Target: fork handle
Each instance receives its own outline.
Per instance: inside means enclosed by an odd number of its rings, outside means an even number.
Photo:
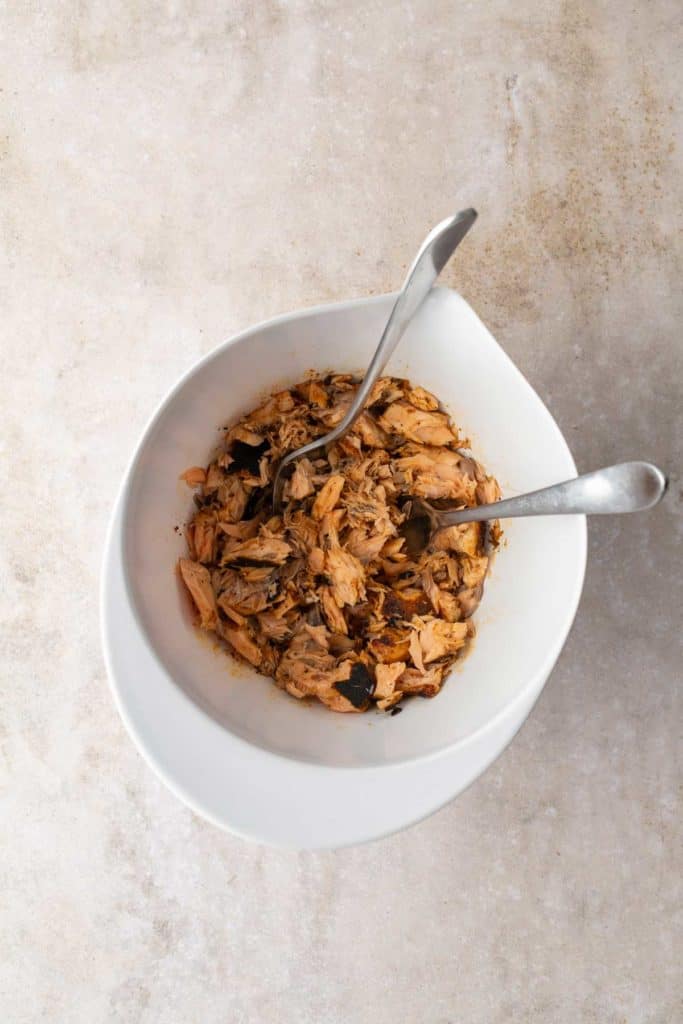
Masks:
[[[467,209],[443,221],[434,228],[425,239],[408,273],[388,320],[373,358],[345,417],[336,428],[327,435],[326,443],[338,440],[345,435],[362,412],[374,384],[381,375],[411,320],[427,296],[447,262],[476,220],[477,214],[474,209]]]
[[[280,512],[284,480],[284,470],[295,461],[340,440],[351,428],[363,410],[373,385],[380,376],[409,324],[451,256],[476,220],[478,214],[472,209],[467,209],[443,221],[435,227],[425,239],[408,273],[392,310],[373,358],[348,410],[341,422],[327,434],[286,455],[279,464],[274,481],[273,506],[275,513]]]
[[[615,465],[591,472],[558,484],[497,502],[451,512],[438,513],[439,528],[471,522],[495,519],[547,515],[580,514],[612,514],[639,511],[654,507],[665,494],[668,483],[666,475],[655,465],[640,460]]]

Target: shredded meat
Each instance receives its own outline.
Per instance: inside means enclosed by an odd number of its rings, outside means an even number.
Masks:
[[[258,667],[261,662],[261,652],[258,645],[251,639],[248,633],[245,629],[235,628],[225,625],[221,625],[220,634],[234,649],[238,653],[254,666]]]
[[[200,624],[203,629],[214,630],[218,621],[215,595],[212,587],[211,580],[208,570],[194,561],[187,559],[180,559],[179,566],[181,577],[188,590],[200,617]]]
[[[344,477],[340,475],[332,475],[326,480],[314,501],[311,512],[312,515],[315,520],[321,520],[323,516],[334,509],[344,487],[345,481]]]
[[[207,467],[193,466],[180,475],[195,491],[195,513],[185,528],[189,556],[179,560],[179,573],[192,599],[200,627],[217,635],[231,654],[248,662],[297,699],[315,698],[336,712],[362,712],[373,706],[387,712],[409,695],[434,696],[475,633],[471,618],[480,601],[489,563],[488,544],[498,542],[498,524],[468,524],[441,531],[414,562],[401,536],[406,501],[413,495],[462,508],[499,499],[499,486],[464,449],[465,443],[434,395],[399,378],[383,378],[374,385],[366,408],[350,433],[321,456],[298,461],[285,486],[282,515],[272,514],[272,483],[278,463],[287,452],[322,435],[346,413],[358,381],[349,374],[333,374],[312,377],[276,395],[224,431],[224,440]]]
[[[468,460],[457,452],[447,449],[430,446],[422,446],[417,450],[395,461],[396,469],[404,474],[409,484],[411,493],[431,500],[449,498],[470,506],[482,502],[474,501],[477,491],[477,482],[468,472]]]
[[[206,479],[206,475],[205,470],[201,467],[190,467],[180,475],[180,479],[184,480],[188,485],[193,488],[205,483]]]
[[[450,424],[449,418],[445,413],[424,411],[414,406],[410,401],[400,400],[391,404],[379,418],[380,425],[390,434],[398,434],[412,441],[432,445],[448,445],[457,441],[457,436]]]
[[[315,486],[313,480],[313,467],[308,459],[302,458],[297,463],[289,484],[289,496],[290,500],[302,500],[315,492]]]
[[[267,535],[263,528],[259,535],[241,543],[226,545],[224,551],[222,559],[222,564],[243,560],[249,560],[277,564],[283,564],[292,551],[292,547],[286,542]]]

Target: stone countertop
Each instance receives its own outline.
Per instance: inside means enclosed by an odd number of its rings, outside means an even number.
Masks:
[[[681,492],[681,236],[680,5],[674,0],[461,3],[385,2],[79,3],[3,5],[0,11],[0,230],[2,234],[2,453],[0,801],[3,840],[0,861],[0,1018],[4,1021],[328,1024],[419,1022],[670,1024],[683,1013],[675,925],[680,909],[680,724]],[[668,500],[651,515],[591,522],[587,585],[574,630],[539,704],[509,750],[459,800],[416,828],[368,847],[322,854],[279,852],[243,843],[197,818],[157,782],[131,744],[111,703],[100,652],[97,588],[106,524],[124,466],[150,411],[182,371],[232,332],[281,311],[396,288],[427,227],[467,204],[480,210],[480,221],[453,264],[448,281],[461,290],[546,401],[566,434],[582,470],[627,457],[652,458],[673,473]]]

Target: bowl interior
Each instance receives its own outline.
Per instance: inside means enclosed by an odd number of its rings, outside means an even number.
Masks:
[[[175,530],[191,513],[192,493],[177,477],[189,465],[204,464],[219,437],[219,427],[250,409],[274,387],[294,383],[310,369],[360,372],[367,364],[392,306],[391,295],[289,315],[243,333],[208,356],[179,383],[153,418],[135,455],[123,493],[123,564],[132,604],[152,650],[167,671],[169,686],[179,686],[204,711],[241,739],[283,756],[330,766],[364,767],[400,762],[436,753],[484,729],[512,702],[542,688],[570,628],[582,586],[585,558],[585,522],[581,516],[505,521],[505,543],[496,558],[476,620],[478,634],[471,652],[454,669],[436,699],[407,701],[402,715],[341,715],[294,700],[248,667],[237,664],[193,628],[188,602],[173,571],[178,557],[184,553],[184,540]],[[541,401],[464,300],[449,289],[436,289],[425,302],[401,342],[386,372],[407,377],[437,394],[467,437],[477,458],[497,477],[506,496],[574,476],[574,464],[562,434]]]

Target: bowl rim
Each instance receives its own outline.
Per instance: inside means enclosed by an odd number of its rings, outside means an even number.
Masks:
[[[512,698],[504,703],[495,714],[465,736],[428,751],[390,760],[355,764],[327,765],[313,759],[283,753],[252,742],[231,729],[198,703],[176,682],[150,638],[139,610],[130,576],[125,541],[127,516],[133,478],[149,436],[167,408],[190,380],[208,364],[238,343],[268,328],[327,312],[388,303],[397,297],[398,291],[305,307],[268,318],[230,336],[192,364],[163,396],[147,420],[125,470],[114,504],[105,543],[105,561],[112,540],[116,513],[120,513],[121,527],[118,538],[123,585],[132,616],[146,647],[166,681],[181,695],[191,713],[221,729],[230,736],[231,741],[279,762],[294,763],[325,771],[358,772],[395,767],[434,759],[474,743],[493,729],[536,689],[535,701],[544,687],[565,644],[575,619],[584,586],[587,558],[587,528],[585,515],[573,517],[579,521],[578,550],[578,571],[573,594],[567,608],[562,628],[539,669]],[[573,471],[577,475],[576,464],[564,435],[543,400],[466,300],[455,289],[437,285],[432,291],[456,296],[478,320],[497,346],[509,369],[527,385],[564,450]],[[104,628],[104,592],[102,588],[100,599],[102,623]],[[120,696],[108,671],[120,713]]]

